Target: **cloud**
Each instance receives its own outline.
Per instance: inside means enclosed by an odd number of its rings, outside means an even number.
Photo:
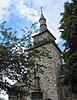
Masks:
[[[10,4],[11,0],[6,0],[8,1],[2,0],[0,0],[0,7],[3,8],[8,7]]]
[[[8,20],[9,16],[9,10],[8,10],[11,3],[11,0],[6,0],[8,1],[2,0],[0,0],[0,22],[5,21],[3,20]]]
[[[48,28],[55,37],[56,37],[57,41],[55,42],[59,43],[60,41],[60,36],[61,34],[58,29],[60,25],[59,22],[61,18],[60,13],[62,13],[64,9],[64,2],[68,1],[66,0],[32,0],[33,8],[38,10],[39,13],[40,11],[40,7],[42,6],[43,7],[43,11],[44,15],[47,20],[47,24]],[[40,17],[40,14],[39,15]]]
[[[57,43],[58,42],[60,41],[59,36],[60,38],[60,34],[58,28],[60,25],[59,26],[60,17],[60,13],[63,12],[63,6],[65,1],[68,1],[66,0],[0,0],[0,21],[7,20],[9,20],[13,14],[13,17],[17,16],[19,18],[23,20],[21,21],[25,20],[23,19],[28,20],[32,22],[32,23],[37,22],[38,22],[40,15],[40,9],[41,5],[43,7],[43,11],[44,15],[47,20],[47,24],[48,28],[51,32],[57,39]],[[19,24],[21,24],[20,22]]]
[[[25,19],[23,18],[27,18],[27,19],[32,21],[33,23],[35,19],[36,22],[37,18],[37,14],[38,16],[37,10],[26,6],[28,5],[25,3],[25,0],[12,0],[14,1],[10,0],[5,1],[7,0],[2,1],[2,0],[0,2],[0,21],[9,20],[11,16],[11,14],[19,17]],[[31,19],[30,17],[31,15]],[[36,16],[36,17],[35,18],[35,16]]]
[[[27,18],[27,19],[32,21],[33,24],[35,21],[37,21],[37,19],[38,13],[36,9],[30,7],[30,5],[28,8],[27,3],[25,6],[26,1],[25,3],[25,0],[19,0],[21,1],[16,4],[16,9],[17,13],[20,18]]]

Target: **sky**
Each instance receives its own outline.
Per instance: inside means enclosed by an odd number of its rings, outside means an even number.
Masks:
[[[46,19],[47,26],[48,28],[51,32],[56,38],[57,39],[56,42],[59,46],[61,49],[62,51],[63,49],[62,45],[63,41],[60,38],[61,33],[60,33],[58,29],[60,25],[59,22],[61,18],[60,13],[62,13],[64,10],[64,2],[68,1],[72,1],[70,0],[0,0],[0,23],[3,23],[1,22],[6,21],[6,26],[8,27],[12,27],[14,31],[15,30],[19,30],[18,31],[23,28],[25,27],[29,27],[32,23],[38,22],[38,26],[39,25],[40,11],[40,7],[43,7],[43,12],[44,16]],[[1,95],[1,97],[5,97],[6,100],[7,100],[7,97],[3,95]],[[21,34],[19,31],[18,36],[21,36]]]

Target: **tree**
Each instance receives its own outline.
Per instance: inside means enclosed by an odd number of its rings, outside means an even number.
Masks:
[[[25,52],[25,48],[26,50],[29,46],[30,44],[31,46],[30,42],[31,44],[30,39],[31,31],[27,31],[29,32],[20,38],[17,38],[16,33],[17,33],[16,30],[13,34],[12,30],[11,32],[12,28],[5,28],[5,22],[6,24],[5,20],[1,25],[0,23],[0,84],[1,82],[0,87],[1,89],[5,89],[5,88],[7,89],[8,88],[10,84],[5,80],[5,76],[6,77],[9,79],[15,81],[13,80],[17,80],[23,76],[27,71],[27,55],[29,55]],[[6,88],[5,86],[6,84]]]
[[[10,30],[13,28],[5,28],[5,23],[7,22],[3,22],[0,26],[0,74],[2,74],[2,76],[0,80],[1,80],[0,88],[2,89],[6,89],[5,90],[9,87],[10,84],[5,80],[5,76],[6,77],[11,80],[19,80],[17,79],[23,75],[23,71],[21,70],[25,70],[26,67],[25,62],[25,57],[23,49],[24,45],[21,39],[18,39],[16,36],[16,30],[14,33]]]
[[[77,0],[72,0],[71,3],[67,2],[64,4],[64,13],[60,14],[62,15],[62,18],[60,22],[61,26],[59,28],[62,34],[61,33],[61,37],[64,41],[64,44],[65,48],[63,54],[63,58],[66,65],[65,66],[65,81],[64,83],[69,86],[70,90],[75,93],[77,93]]]
[[[16,31],[14,33],[10,30],[13,28],[5,28],[5,23],[7,22],[3,22],[0,26],[0,37],[1,35],[0,42],[0,73],[2,73],[2,76],[0,80],[0,88],[5,90],[7,93],[17,95],[19,96],[19,92],[20,94],[21,90],[24,92],[22,92],[22,96],[23,94],[25,95],[29,94],[28,91],[29,93],[30,86],[32,86],[32,81],[34,76],[35,76],[37,72],[39,73],[43,73],[43,69],[42,71],[43,65],[40,64],[38,60],[37,62],[35,61],[36,59],[40,60],[42,55],[42,57],[44,56],[48,56],[48,53],[45,53],[46,49],[44,47],[43,51],[41,51],[35,48],[32,43],[31,40],[31,36],[33,32],[35,29],[35,25],[36,25],[35,23],[30,26],[32,27],[28,28],[22,29],[23,32],[25,32],[25,36],[24,34],[21,38],[17,38]],[[13,86],[5,80],[5,76],[6,77],[11,80],[14,81],[15,81],[15,80],[20,82],[20,78],[24,82],[26,87],[28,88],[26,89],[28,90],[24,91],[20,88],[22,88],[22,86],[18,87],[15,87]]]

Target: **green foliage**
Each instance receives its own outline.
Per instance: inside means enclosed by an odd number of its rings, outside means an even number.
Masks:
[[[16,81],[20,79],[19,78],[23,77],[24,74],[27,73],[28,63],[27,59],[28,55],[28,51],[24,51],[28,48],[26,47],[30,48],[28,47],[31,46],[31,40],[30,42],[31,36],[31,34],[32,32],[28,30],[27,33],[28,34],[26,34],[20,38],[17,38],[16,33],[17,33],[16,30],[13,34],[12,29],[13,28],[5,28],[5,23],[7,22],[2,22],[4,23],[0,24],[0,76],[1,74],[0,79],[1,77],[0,82],[1,83],[3,82],[3,87],[2,84],[0,84],[0,88],[4,89],[5,87],[6,89],[6,91],[9,87],[10,86],[12,85],[10,84],[8,84],[9,86],[7,87],[7,84],[5,82],[4,79],[4,77],[6,77],[11,80],[13,81],[16,80]],[[6,87],[4,85],[6,84]]]
[[[4,89],[5,91],[9,91],[8,90],[11,86],[12,85],[5,80],[6,77],[11,80],[13,80],[11,81],[17,80],[21,77],[23,76],[26,71],[26,66],[27,68],[26,61],[26,56],[24,51],[25,43],[24,45],[24,40],[23,38],[19,39],[17,38],[16,33],[17,33],[16,30],[13,34],[12,29],[13,28],[5,28],[5,23],[7,22],[2,22],[4,23],[0,24],[0,89]]]
[[[63,56],[63,58],[65,62],[66,66],[65,65],[66,70],[65,77],[65,83],[67,86],[68,84],[71,90],[73,91],[71,92],[77,93],[77,0],[72,0],[72,1],[71,3],[67,2],[64,4],[64,13],[60,14],[62,15],[62,18],[60,22],[61,26],[59,28],[62,34],[61,33],[61,37],[65,42],[64,44],[65,48]]]
[[[19,70],[21,70],[21,66],[24,66],[24,63],[22,62],[25,62],[24,57],[23,51],[22,46],[23,48],[23,43],[20,42],[22,41],[18,39],[15,34],[16,34],[16,30],[14,33],[11,32],[11,28],[5,28],[4,25],[5,21],[4,24],[3,22],[0,28],[0,37],[1,35],[0,42],[0,72],[3,72],[3,76],[6,76],[12,80],[13,78],[13,81],[16,77],[15,78],[12,76],[17,76],[18,73],[19,75]]]
[[[0,73],[2,73],[2,78],[0,80],[0,88],[6,90],[8,94],[12,94],[18,96],[22,92],[21,96],[22,95],[26,95],[29,94],[29,90],[32,86],[33,88],[33,84],[32,82],[34,77],[39,73],[43,74],[44,70],[43,72],[44,67],[46,68],[45,66],[40,63],[41,62],[41,58],[43,57],[47,57],[49,56],[49,52],[44,46],[42,50],[39,49],[34,47],[32,44],[31,40],[31,36],[32,34],[35,30],[34,24],[29,28],[22,29],[23,32],[25,32],[25,36],[24,34],[21,38],[17,38],[17,32],[12,32],[11,28],[5,28],[5,23],[7,22],[3,22],[0,26],[0,37],[1,35],[0,40]],[[13,81],[15,81],[15,80],[19,82],[20,84],[21,82],[21,86],[17,86],[15,85],[13,86],[5,80],[4,82],[4,78],[5,79],[4,77],[8,77],[7,78]],[[27,90],[23,90],[23,88],[25,85]],[[23,87],[22,84],[22,82],[24,82],[24,86]]]

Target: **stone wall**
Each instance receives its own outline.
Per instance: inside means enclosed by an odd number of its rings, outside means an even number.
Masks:
[[[38,48],[38,49],[42,50],[44,47],[48,50],[46,51],[49,51],[49,57],[44,57],[41,59],[41,63],[47,68],[43,68],[44,72],[44,74],[39,74],[39,75],[41,79],[40,78],[41,86],[43,93],[44,98],[51,98],[53,100],[58,100],[58,95],[57,90],[58,89],[57,86],[58,79],[57,81],[58,77],[59,69],[61,65],[60,56],[61,55],[59,51],[57,49],[53,44],[47,44],[45,45],[44,45]]]

